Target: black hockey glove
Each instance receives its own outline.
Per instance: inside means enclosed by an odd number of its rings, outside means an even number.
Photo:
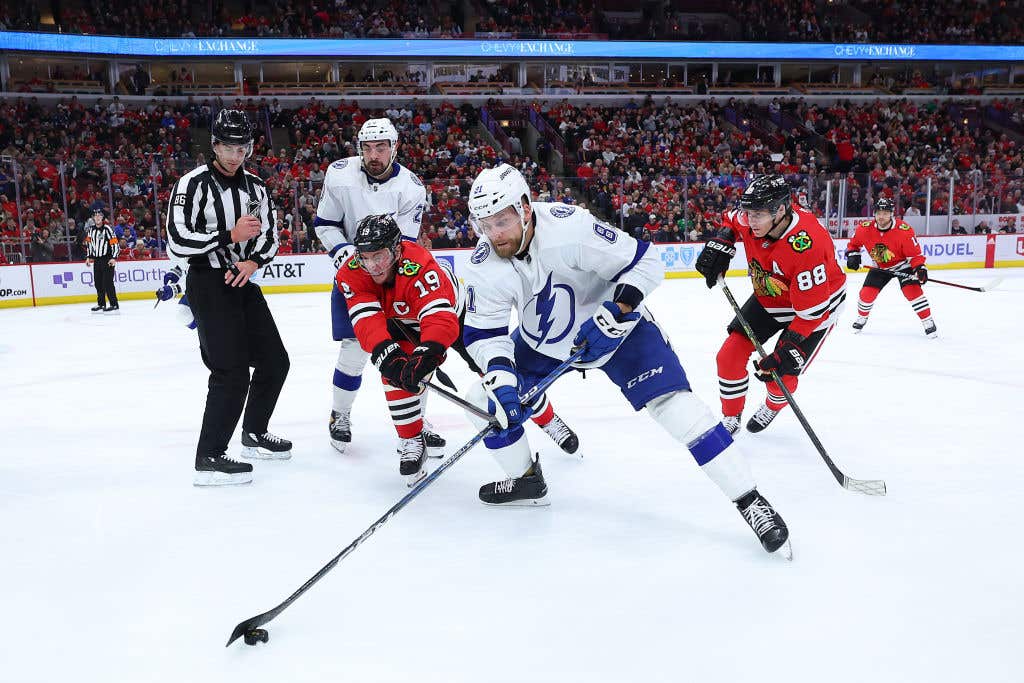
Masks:
[[[726,274],[732,257],[736,254],[736,249],[732,242],[716,237],[708,241],[696,261],[695,268],[700,274],[704,276],[709,289],[715,287],[719,278]]]
[[[755,377],[764,382],[772,381],[771,371],[775,371],[780,375],[799,375],[806,363],[806,358],[799,344],[805,339],[799,335],[788,330],[781,335],[773,353],[754,363],[756,370]]]
[[[852,251],[847,253],[847,260],[846,267],[850,270],[856,271],[860,269],[862,265],[862,257],[859,250],[855,252]]]
[[[928,280],[928,274],[927,269],[923,264],[914,269],[913,273],[914,273],[921,284],[925,284]]]
[[[401,371],[400,380],[401,388],[411,393],[420,393],[425,388],[420,384],[428,378],[443,363],[445,356],[445,347],[434,341],[425,341],[416,347]]]
[[[401,387],[401,374],[410,357],[404,352],[395,341],[386,341],[378,344],[371,354],[371,361],[380,372],[381,376],[392,386]]]

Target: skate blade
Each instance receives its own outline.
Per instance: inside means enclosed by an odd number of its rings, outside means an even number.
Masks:
[[[524,507],[531,507],[550,506],[550,501],[547,495],[534,499],[524,499],[506,502],[504,503],[492,503],[481,501],[484,505],[495,508]]]
[[[286,451],[275,452],[255,447],[243,446],[241,456],[242,457],[249,460],[287,460],[292,457],[290,450]]]
[[[785,543],[779,548],[774,552],[781,554],[786,560],[791,561],[793,560],[793,552],[790,540],[788,538]]]
[[[199,487],[237,485],[250,484],[253,479],[252,472],[229,473],[214,471],[197,471],[194,476],[193,485]]]
[[[426,457],[436,459],[443,459],[445,456],[445,446],[433,447],[428,446],[426,449]]]
[[[350,442],[336,440],[332,438],[330,440],[332,447],[336,449],[340,453],[345,453],[348,446]]]
[[[405,478],[407,487],[412,488],[418,484],[422,480],[426,477],[428,473],[425,467],[420,469],[420,471],[414,474],[408,475],[401,475]]]
[[[863,328],[853,328],[853,333],[856,334],[860,334],[863,330]]]
[[[937,330],[936,332],[926,333],[927,338],[932,339],[937,339],[938,335]]]

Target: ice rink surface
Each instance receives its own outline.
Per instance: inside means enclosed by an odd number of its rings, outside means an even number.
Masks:
[[[4,612],[0,625],[0,681],[81,681],[628,682],[671,681],[1020,681],[1024,550],[1022,542],[1024,270],[934,271],[935,277],[975,285],[1004,277],[996,291],[976,293],[930,284],[926,288],[941,337],[930,341],[895,285],[885,288],[862,335],[850,331],[862,276],[852,276],[842,318],[796,395],[832,457],[852,477],[886,479],[890,495],[875,499],[840,489],[789,411],[762,433],[738,437],[763,491],[789,522],[795,561],[765,554],[733,506],[646,414],[635,414],[601,373],[563,377],[550,393],[557,410],[580,434],[582,461],[563,454],[534,426],[527,431],[543,459],[553,505],[540,509],[487,509],[475,498],[478,485],[503,476],[481,445],[470,453],[273,623],[268,645],[223,647],[233,625],[282,601],[407,491],[399,475],[394,436],[376,374],[370,367],[354,410],[354,446],[341,456],[326,439],[334,361],[327,293],[268,296],[291,357],[292,369],[270,428],[296,443],[291,462],[257,463],[252,486],[200,490],[190,484],[206,381],[195,333],[183,328],[169,303],[125,301],[119,316],[90,315],[88,304],[0,311],[0,434],[0,575]],[[651,310],[668,332],[697,393],[719,411],[714,358],[731,313],[723,296],[696,280],[669,280],[649,299]],[[473,434],[458,409],[433,396],[427,413],[453,450]],[[464,391],[470,375],[456,356],[444,366]],[[745,419],[765,396],[761,384],[753,381]],[[749,295],[749,280],[731,278],[737,297]]]

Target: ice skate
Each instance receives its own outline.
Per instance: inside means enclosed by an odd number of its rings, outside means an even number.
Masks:
[[[253,478],[252,473],[253,468],[251,464],[242,462],[223,456],[202,456],[196,458],[194,481],[194,486],[216,486],[246,484],[251,483]]]
[[[242,457],[249,459],[280,460],[286,460],[291,458],[292,443],[269,432],[260,435],[250,432],[242,432]]]
[[[577,436],[573,430],[555,413],[549,422],[541,428],[566,454],[575,454],[579,447],[579,441]]]
[[[331,445],[340,452],[344,453],[351,441],[350,420],[350,413],[346,412],[343,414],[332,410],[329,423],[329,430]]]
[[[483,485],[479,491],[479,498],[484,504],[499,506],[548,506],[547,489],[539,461],[539,456],[536,456],[530,469],[519,477],[514,477]]]
[[[736,506],[745,520],[755,533],[765,550],[769,553],[773,553],[781,549],[782,553],[788,560],[792,560],[792,549],[789,540],[788,528],[779,513],[773,509],[769,502],[755,489],[737,501]]]

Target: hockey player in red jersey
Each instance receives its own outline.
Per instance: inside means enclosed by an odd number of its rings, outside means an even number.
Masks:
[[[880,270],[872,270],[867,274],[858,298],[858,316],[853,325],[856,334],[864,328],[879,292],[895,277],[899,278],[902,292],[923,324],[925,334],[930,338],[937,338],[937,328],[931,316],[930,305],[921,287],[928,279],[925,260],[913,230],[908,224],[894,217],[894,204],[891,199],[883,198],[877,202],[873,220],[861,222],[847,247],[847,268],[856,271],[862,266],[860,248],[864,246]]]
[[[443,361],[447,350],[460,335],[460,326],[456,308],[456,294],[452,282],[428,251],[414,242],[403,240],[398,224],[389,214],[366,216],[358,225],[353,241],[356,251],[338,270],[335,283],[345,300],[357,339],[381,374],[392,419],[399,436],[400,471],[410,487],[427,475],[423,465],[427,453],[423,433],[421,382],[429,378]],[[419,343],[394,339],[388,328],[389,317],[419,332]]]
[[[706,244],[695,265],[711,289],[727,271],[738,239],[744,242],[754,293],[741,307],[743,315],[762,344],[781,331],[774,349],[765,359],[755,361],[755,377],[767,383],[767,399],[746,424],[750,432],[762,431],[787,404],[781,388],[770,378],[774,369],[791,392],[796,389],[799,375],[807,370],[834,324],[845,298],[846,277],[835,258],[834,244],[829,234],[813,214],[791,204],[789,187],[782,175],[765,175],[753,180],[740,198],[740,210],[726,211],[720,234]],[[724,425],[733,433],[738,431],[748,385],[747,361],[756,349],[735,317],[727,327],[728,335],[717,356],[717,360]]]

